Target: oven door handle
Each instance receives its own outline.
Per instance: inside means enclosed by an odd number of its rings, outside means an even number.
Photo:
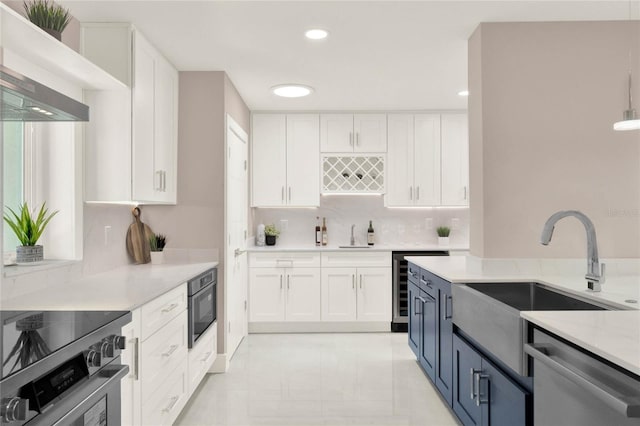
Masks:
[[[624,399],[624,395],[617,395],[608,391],[605,382],[601,386],[596,379],[591,378],[584,372],[575,371],[562,363],[558,361],[560,357],[555,357],[550,353],[554,346],[546,343],[544,344],[525,344],[524,347],[525,352],[555,372],[576,384],[593,397],[603,402],[617,412],[629,418],[636,418],[640,417],[640,402],[635,397],[630,403]]]
[[[56,426],[68,425],[81,416],[107,394],[109,387],[116,385],[119,392],[120,386],[119,382],[127,375],[129,368],[127,365],[108,365],[89,378],[89,380],[73,391],[63,399],[52,406],[44,413],[36,417],[38,422],[48,419],[51,425]],[[117,403],[118,405],[120,401],[107,401],[107,404]]]

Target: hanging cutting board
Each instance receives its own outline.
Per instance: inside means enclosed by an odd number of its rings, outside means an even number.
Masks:
[[[149,263],[151,259],[150,254],[150,244],[149,240],[154,234],[150,227],[141,221],[141,210],[136,206],[132,211],[134,217],[134,221],[130,226],[127,232],[126,241],[127,250],[129,254],[133,259],[136,264],[142,264]]]

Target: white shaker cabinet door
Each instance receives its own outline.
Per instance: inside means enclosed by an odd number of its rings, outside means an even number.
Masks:
[[[388,117],[388,138],[387,171],[385,202],[387,206],[397,207],[408,206],[412,206],[415,192],[414,183],[414,118],[413,114],[390,114]]]
[[[321,152],[352,152],[354,149],[354,123],[352,114],[320,114],[320,121]]]
[[[449,206],[461,206],[468,205],[469,165],[468,140],[468,126],[466,114],[442,114],[441,119],[442,183],[442,205]]]
[[[285,321],[284,306],[285,301],[284,284],[285,277],[283,268],[249,268],[249,322],[258,322]]]
[[[286,116],[286,141],[287,185],[286,191],[287,205],[301,207],[309,207],[320,206],[320,178],[319,141],[320,135],[318,114],[291,114]]]
[[[252,206],[267,207],[286,206],[287,187],[286,115],[282,114],[255,114],[252,120],[252,172],[251,177],[252,199]]]
[[[392,291],[391,268],[357,268],[357,321],[391,321]]]
[[[440,146],[440,114],[416,114],[414,120],[414,143],[415,149],[414,162],[414,205],[419,206],[433,206],[440,205],[440,175],[441,169]]]
[[[321,317],[322,321],[356,321],[356,268],[325,268],[323,267],[321,271],[321,301],[322,313]]]
[[[286,277],[286,303],[285,312],[286,320],[295,322],[306,321],[320,321],[320,268],[292,268],[287,270]]]
[[[387,118],[386,114],[355,114],[353,118],[354,140],[354,152],[383,153],[387,152]]]

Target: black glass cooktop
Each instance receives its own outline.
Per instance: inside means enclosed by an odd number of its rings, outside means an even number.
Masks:
[[[0,378],[3,379],[19,371],[29,365],[53,353],[78,339],[83,337],[128,313],[128,311],[0,311],[0,350],[2,366]]]

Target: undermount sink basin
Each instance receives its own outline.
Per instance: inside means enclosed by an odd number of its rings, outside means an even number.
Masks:
[[[466,285],[471,288],[490,297],[508,305],[520,311],[538,311],[561,310],[606,310],[606,308],[554,291],[539,283],[533,282],[527,282],[523,283],[471,283]]]
[[[367,249],[372,247],[368,245],[341,245],[343,246],[338,246],[338,248],[343,248],[360,249]]]
[[[529,374],[527,358],[522,346],[527,342],[528,331],[525,320],[520,317],[520,311],[607,310],[606,305],[568,294],[540,283],[532,282],[506,282],[502,283],[470,283],[452,286],[453,306],[453,322],[461,333],[475,341],[503,364],[524,377]]]

